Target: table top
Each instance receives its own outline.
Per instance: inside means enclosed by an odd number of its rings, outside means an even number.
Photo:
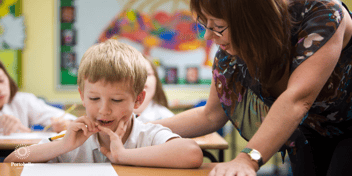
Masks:
[[[202,149],[226,149],[228,148],[228,144],[226,140],[217,133],[215,132],[200,137],[194,138],[191,139],[195,140]],[[25,146],[39,143],[42,139],[0,139],[0,150],[2,149],[11,150],[15,149],[21,145],[22,146],[26,145]]]
[[[182,169],[160,168],[143,167],[131,166],[125,166],[112,164],[113,167],[116,172],[119,176],[141,176],[139,175],[148,176],[161,176],[159,175],[168,176],[181,176],[179,175],[186,176],[201,176],[208,175],[211,170],[211,169],[215,167],[217,163],[203,163],[201,167],[196,169]],[[18,166],[13,165],[10,163],[0,163],[0,175],[3,176],[20,176],[22,172],[23,168],[23,164],[22,166],[18,165]]]

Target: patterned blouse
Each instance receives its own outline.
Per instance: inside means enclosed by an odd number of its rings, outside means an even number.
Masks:
[[[259,82],[251,77],[244,61],[237,56],[231,56],[219,48],[214,59],[213,70],[213,76],[219,99],[226,114],[244,139],[249,140],[255,134],[276,98],[273,97],[264,97],[261,93],[261,87]],[[306,126],[313,129],[323,136],[333,137],[342,134],[347,131],[352,130],[352,126],[341,125],[347,122],[352,122],[352,84],[350,84],[352,80],[352,39],[342,51],[338,62],[333,72],[314,103],[311,108],[302,121],[300,125]],[[291,73],[303,62],[311,56],[331,38],[337,29],[343,17],[342,7],[342,2],[330,0],[317,0],[313,1],[303,0],[292,0],[290,7],[290,12],[296,23],[292,29],[292,46],[295,50],[293,61],[290,66]],[[302,146],[308,142],[298,127],[291,137],[280,150],[283,152],[286,148],[290,154],[297,146]],[[245,91],[238,90],[239,87]]]

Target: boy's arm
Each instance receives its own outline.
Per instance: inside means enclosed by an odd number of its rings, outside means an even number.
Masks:
[[[107,128],[101,127],[97,127],[102,131],[106,133],[110,136],[110,151],[103,147],[101,148],[101,152],[106,156],[107,156],[112,163],[127,165],[147,166],[154,167],[184,168],[195,168],[200,167],[203,161],[203,155],[201,150],[197,143],[191,139],[175,138],[169,140],[168,142],[158,145],[151,146],[133,149],[125,149],[122,143],[120,135],[117,134]]]
[[[4,162],[46,162],[58,156],[73,150],[80,146],[93,134],[99,131],[96,127],[97,124],[84,116],[83,116],[70,123],[69,127],[66,133],[64,138],[62,140],[41,144],[29,146],[23,149],[18,149],[13,152],[7,157],[5,158]],[[28,157],[22,157],[24,150],[29,153]]]
[[[181,168],[196,168],[200,167],[203,161],[203,155],[201,149],[195,141],[191,139],[175,138],[163,144],[133,149],[128,149],[119,159],[121,160],[121,164],[132,165],[145,166],[158,167]]]
[[[29,146],[21,148],[20,148],[14,151],[9,155],[5,158],[4,162],[47,162],[52,159],[53,159],[58,156],[67,152],[67,148],[63,144],[62,140],[58,141],[55,141],[47,143]],[[30,153],[27,155],[29,156],[25,156],[21,157],[22,156],[24,152]]]

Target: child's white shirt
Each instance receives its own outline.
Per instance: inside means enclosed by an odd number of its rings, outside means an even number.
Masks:
[[[147,107],[140,115],[137,119],[138,119],[144,123],[146,123],[152,121],[158,120],[171,117],[174,116],[174,113],[172,112],[167,108],[158,104],[153,101],[151,101]]]
[[[131,149],[144,147],[162,144],[172,138],[176,138],[181,137],[170,130],[170,129],[159,124],[145,124],[135,118],[135,115],[133,115],[133,124],[132,129],[130,135],[124,144],[125,149]],[[89,137],[84,144],[77,148],[71,151],[57,157],[49,161],[53,163],[97,163],[110,162],[108,158],[100,152],[100,145],[98,140],[97,133]],[[40,143],[38,144],[51,142],[47,139],[40,141]]]
[[[11,115],[19,119],[23,125],[30,128],[33,125],[38,124],[44,126],[51,124],[51,117],[60,117],[65,113],[64,110],[57,108],[47,104],[41,99],[37,98],[34,94],[22,92],[17,92],[13,99],[11,103],[5,104],[0,112],[3,114]],[[71,114],[67,114],[63,117],[66,119],[74,120],[77,118]]]

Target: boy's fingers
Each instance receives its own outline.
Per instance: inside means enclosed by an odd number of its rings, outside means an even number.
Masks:
[[[111,153],[109,150],[104,147],[101,147],[100,149],[101,153],[110,159]]]
[[[87,116],[83,116],[78,119],[77,120],[78,122],[82,122],[86,124],[88,128],[89,131],[94,131],[95,129],[95,123],[91,120],[86,117]]]
[[[81,123],[78,123],[76,127],[78,128],[75,130],[73,130],[77,132],[81,129],[86,137],[88,134],[88,130],[85,124]]]
[[[108,128],[100,126],[98,126],[98,129],[102,131],[110,136],[110,140],[112,141],[117,139],[119,136],[118,136],[112,131]]]
[[[126,131],[128,123],[121,120],[118,125],[118,127],[115,132],[118,136],[122,138],[124,135]]]

